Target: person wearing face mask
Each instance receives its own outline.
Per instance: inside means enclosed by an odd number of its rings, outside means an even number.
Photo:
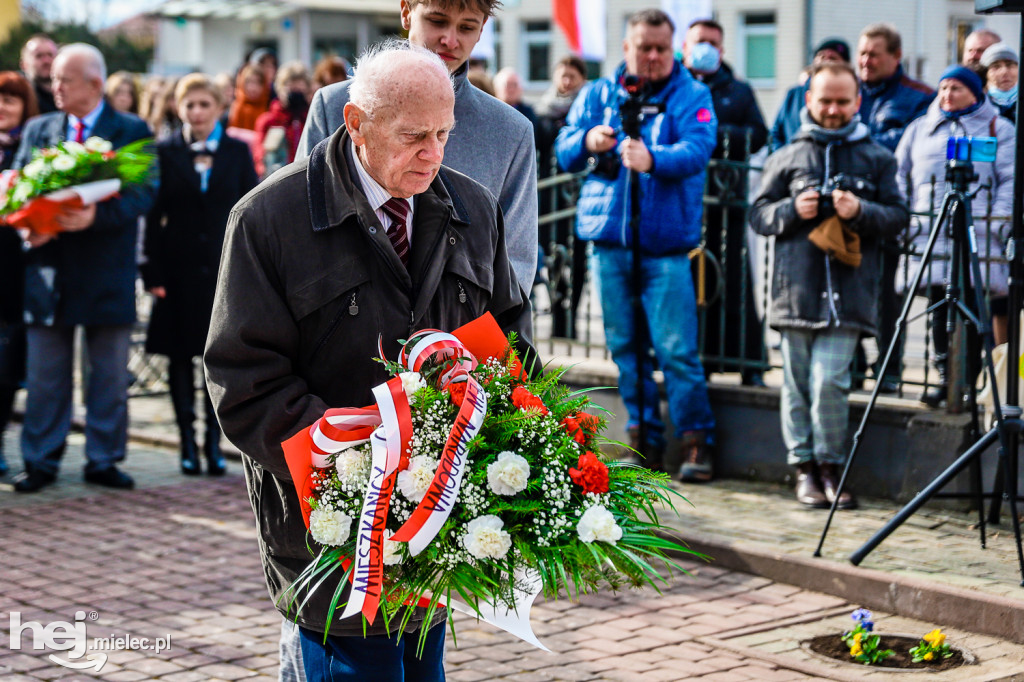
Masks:
[[[146,288],[155,298],[146,341],[146,352],[169,356],[169,387],[180,437],[181,471],[188,476],[202,473],[194,428],[196,384],[193,359],[202,354],[209,326],[224,234],[230,210],[238,200],[258,183],[247,144],[225,135],[219,119],[223,110],[222,91],[206,75],[195,73],[180,79],[174,92],[183,129],[157,144],[162,179],[155,202],[148,216],[145,243],[146,262],[140,268]],[[226,470],[220,447],[220,432],[208,393],[203,383],[206,433],[203,447],[209,475],[222,475]]]
[[[255,124],[256,144],[254,154],[258,176],[264,177],[274,170],[294,160],[308,112],[313,91],[310,75],[304,64],[297,61],[286,63],[277,72],[274,85],[277,97],[270,105],[269,110],[258,117]]]
[[[578,204],[576,230],[581,238],[593,241],[592,272],[597,273],[607,346],[619,371],[618,389],[628,412],[627,432],[634,449],[644,450],[645,466],[663,469],[662,454],[666,448],[659,393],[653,378],[653,362],[637,362],[638,351],[650,344],[664,373],[670,415],[678,440],[679,478],[690,483],[711,481],[715,421],[698,352],[698,319],[688,252],[700,242],[705,171],[716,142],[717,124],[710,91],[675,60],[672,45],[674,26],[670,17],[660,9],[639,10],[630,17],[623,46],[624,60],[613,77],[592,81],[580,92],[555,143],[559,164],[569,172],[583,171],[595,159],[592,172],[584,180]],[[622,129],[621,106],[629,97],[625,84],[630,76],[640,80],[647,101],[664,109],[642,119],[639,139],[625,137]],[[639,234],[642,280],[639,292],[634,291],[630,185],[632,177],[639,177],[640,199]],[[631,300],[639,293],[647,323],[647,333],[636,323]],[[646,441],[641,449],[639,379],[642,383]]]
[[[989,99],[997,108],[1000,114],[1012,122],[1016,121],[1016,110],[1018,94],[1019,59],[1016,51],[1005,43],[996,43],[985,50],[980,62],[986,72],[986,88]]]
[[[745,210],[741,207],[728,208],[715,204],[705,206],[705,248],[722,266],[723,296],[705,309],[701,350],[707,371],[740,371],[743,385],[764,385],[760,370],[754,363],[762,362],[767,356],[763,343],[763,329],[754,304],[752,268],[742,264],[747,232]],[[731,67],[723,61],[723,29],[716,21],[701,19],[690,24],[683,45],[684,63],[696,79],[709,87],[718,123],[718,139],[712,158],[745,162],[767,142],[768,131],[751,87],[734,76]],[[747,197],[747,184],[745,174],[738,184],[728,189],[733,196]],[[708,195],[719,196],[724,193],[714,178],[708,184]],[[729,358],[729,360],[707,361],[709,357]],[[742,358],[750,362],[740,365],[734,358]],[[744,314],[743,300],[747,301]]]
[[[973,162],[976,178],[970,183],[981,268],[990,302],[996,344],[1006,341],[1008,268],[1001,260],[1010,227],[1009,223],[993,221],[990,227],[983,216],[1010,216],[1013,208],[1015,126],[1000,115],[995,105],[987,98],[980,78],[966,66],[951,66],[941,76],[938,95],[923,116],[908,125],[895,152],[899,164],[897,178],[902,195],[910,199],[911,209],[918,214],[938,213],[946,191],[945,176],[946,148],[948,139],[953,136],[996,137],[998,141],[995,163]],[[939,407],[947,397],[947,364],[948,340],[946,330],[947,307],[936,310],[931,326],[934,363],[939,375],[939,383],[926,391],[919,399],[930,407]],[[949,274],[949,255],[953,242],[944,228],[934,246],[933,259],[916,294],[927,296],[931,304],[943,298],[945,281]],[[929,236],[927,219],[913,218],[918,224],[911,229],[913,251],[921,254]],[[920,261],[911,257],[909,268],[899,267],[899,273],[914,273]],[[981,347],[974,343],[972,354]],[[964,295],[964,300],[973,301],[972,296]],[[967,376],[974,377],[973,369]]]

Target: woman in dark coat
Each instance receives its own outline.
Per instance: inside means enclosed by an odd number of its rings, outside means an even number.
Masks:
[[[142,274],[147,288],[156,298],[146,342],[147,352],[169,356],[170,391],[181,439],[181,467],[184,474],[194,475],[201,472],[194,428],[196,383],[193,358],[202,355],[209,326],[222,244],[228,215],[235,203],[258,183],[248,145],[225,135],[219,120],[223,107],[221,90],[202,74],[192,74],[179,81],[175,94],[183,129],[157,144],[161,174],[159,194],[148,218]],[[203,446],[209,475],[221,475],[226,470],[220,448],[220,431],[204,382],[199,382],[204,395],[206,436]]]
[[[7,473],[8,467],[3,454],[3,435],[10,418],[15,394],[23,378],[25,368],[23,310],[24,273],[21,240],[16,230],[0,225],[0,477]],[[10,169],[20,142],[20,132],[25,121],[38,113],[33,87],[26,78],[13,71],[0,72],[0,171]]]

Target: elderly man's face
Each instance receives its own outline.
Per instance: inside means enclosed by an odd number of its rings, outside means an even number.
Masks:
[[[629,74],[655,81],[667,78],[671,75],[674,63],[674,53],[672,47],[672,30],[666,22],[656,27],[642,22],[630,27],[623,46],[626,65]]]
[[[860,98],[858,86],[854,78],[848,73],[834,73],[830,71],[821,71],[812,78],[806,96],[806,105],[811,118],[822,127],[828,129],[838,129],[849,123],[860,108]]]
[[[877,83],[893,76],[899,66],[901,58],[901,50],[894,53],[889,52],[885,38],[881,36],[873,37],[861,36],[858,46],[857,65],[859,79],[866,83]]]
[[[963,59],[963,65],[973,68],[977,68],[980,64],[981,58],[985,50],[997,41],[991,34],[981,33],[976,32],[969,35],[965,41]]]
[[[370,175],[394,197],[408,198],[426,191],[436,176],[444,157],[444,146],[454,125],[454,95],[450,89],[446,91],[410,94],[397,104],[383,107],[371,118],[361,117],[357,129],[350,128],[350,133],[359,153],[360,160]],[[348,118],[350,103],[346,108],[346,122]]]
[[[52,65],[57,52],[57,46],[50,40],[38,38],[28,41],[22,50],[21,65],[22,69],[29,78],[35,80],[48,81],[51,77]]]
[[[444,6],[432,1],[418,3],[411,9],[407,0],[402,0],[401,17],[403,26],[408,32],[408,38],[411,43],[427,48],[442,58],[450,71],[454,72],[468,60],[473,48],[479,40],[487,16],[482,12],[472,9],[458,10],[455,3]]]
[[[512,106],[519,104],[521,102],[523,93],[521,83],[517,74],[511,73],[495,84],[495,93],[498,99]]]
[[[88,77],[85,65],[85,58],[79,54],[69,56],[58,56],[53,65],[52,84],[56,106],[62,111],[81,117],[93,110],[100,102],[103,92],[103,82],[99,77]]]

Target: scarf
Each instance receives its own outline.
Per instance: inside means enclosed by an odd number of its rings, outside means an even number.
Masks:
[[[566,116],[579,90],[565,95],[559,94],[556,87],[552,86],[543,94],[536,108],[536,112],[539,116],[556,119],[564,119]]]
[[[982,99],[967,107],[956,111],[946,111],[940,108],[939,110],[946,120],[955,121],[978,110],[984,103],[984,99]]]
[[[845,126],[837,129],[826,129],[813,120],[805,107],[799,111],[801,123],[800,131],[808,133],[817,141],[826,144],[858,141],[868,136],[869,132],[867,126],[862,123],[859,114],[855,114]]]

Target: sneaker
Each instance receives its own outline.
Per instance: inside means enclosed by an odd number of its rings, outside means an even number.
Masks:
[[[681,449],[681,464],[678,476],[681,482],[700,483],[711,481],[713,475],[713,446],[709,443],[703,431],[692,431],[683,434],[680,445]]]
[[[120,471],[115,466],[111,466],[105,469],[97,471],[85,471],[84,478],[86,482],[110,488],[119,489],[130,489],[134,488],[134,481],[130,476]]]
[[[14,478],[13,487],[16,492],[23,493],[34,493],[49,485],[53,484],[56,480],[56,475],[49,473],[32,469],[28,469]]]

